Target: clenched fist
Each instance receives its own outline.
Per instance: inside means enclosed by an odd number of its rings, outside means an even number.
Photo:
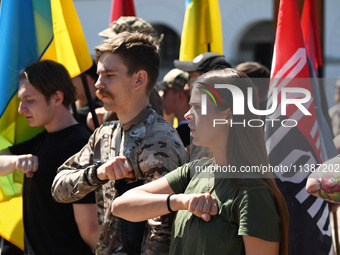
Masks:
[[[21,170],[22,172],[26,174],[26,177],[31,178],[37,170],[39,165],[38,161],[38,157],[30,154],[28,154],[24,155],[16,156],[15,167],[17,170]]]
[[[126,157],[124,156],[118,156],[98,167],[97,171],[97,175],[99,179],[104,180],[108,180],[106,179],[113,180],[117,180],[125,178],[131,178],[135,177],[133,169],[130,163]]]
[[[188,211],[201,218],[206,221],[210,221],[211,217],[211,216],[216,215],[218,211],[217,200],[208,193],[203,193],[205,194],[194,194],[186,195],[187,197],[186,206]]]

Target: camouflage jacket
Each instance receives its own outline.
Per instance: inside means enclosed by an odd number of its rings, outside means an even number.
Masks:
[[[130,183],[142,179],[144,183],[157,179],[188,161],[188,155],[175,129],[153,110],[148,106],[130,122],[122,125],[118,122],[107,122],[97,129],[91,137],[87,145],[79,152],[66,161],[59,169],[52,186],[52,196],[59,202],[71,202],[79,199],[95,189],[100,229],[100,237],[97,245],[96,254],[125,254],[118,251],[121,250],[120,223],[111,213],[111,202],[118,195],[115,186],[115,181],[100,181],[96,174],[97,163],[107,161],[116,156],[115,150],[117,134],[121,136],[119,154],[127,157],[134,168],[136,179],[125,179]],[[142,254],[168,254],[171,235],[172,216],[168,214],[148,221],[146,233],[142,249]]]

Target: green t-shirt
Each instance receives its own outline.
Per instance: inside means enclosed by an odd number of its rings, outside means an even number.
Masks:
[[[274,196],[271,190],[264,185],[253,185],[260,181],[257,179],[248,179],[246,180],[234,179],[234,183],[244,188],[238,188],[232,183],[231,179],[223,178],[208,178],[200,172],[190,178],[190,168],[193,172],[197,165],[208,166],[213,164],[212,160],[202,162],[202,160],[192,162],[184,165],[171,172],[165,176],[171,187],[175,193],[195,194],[204,193],[208,186],[208,181],[212,187],[210,194],[218,200],[218,215],[212,217],[210,221],[206,222],[202,219],[185,210],[178,211],[173,225],[172,240],[171,246],[169,254],[235,254],[245,254],[245,250],[242,236],[245,235],[259,238],[267,241],[276,242],[280,242],[280,219]]]

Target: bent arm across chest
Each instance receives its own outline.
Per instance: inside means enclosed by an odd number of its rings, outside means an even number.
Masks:
[[[92,191],[96,189],[106,182],[102,181],[97,178],[96,171],[100,164],[95,164],[93,158],[93,143],[90,138],[89,143],[79,152],[67,160],[58,170],[58,172],[54,179],[51,190],[52,195],[57,202],[67,203],[76,201],[82,198],[86,195]]]
[[[90,166],[84,169],[79,169],[75,170],[71,169],[64,169],[65,165],[63,165],[60,169],[53,182],[51,190],[53,198],[58,202],[65,203],[73,202],[83,198],[85,196],[92,191],[96,189],[100,186],[100,183],[91,183],[91,179],[90,175],[96,170],[96,166]]]

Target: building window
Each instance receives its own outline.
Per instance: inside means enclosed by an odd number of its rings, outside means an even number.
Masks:
[[[180,41],[180,37],[178,36],[176,32],[169,27],[165,25],[157,24],[152,24],[152,25],[157,32],[158,36],[159,35],[163,34],[164,37],[162,43],[161,41],[160,54],[161,61],[160,66],[160,75],[159,79],[161,80],[167,72],[174,68],[173,64],[173,60],[179,58]]]
[[[272,58],[275,33],[272,25],[272,21],[263,21],[252,25],[246,31],[240,41],[239,54],[239,62],[254,61],[258,62],[264,65],[269,69],[271,68],[271,64]]]

